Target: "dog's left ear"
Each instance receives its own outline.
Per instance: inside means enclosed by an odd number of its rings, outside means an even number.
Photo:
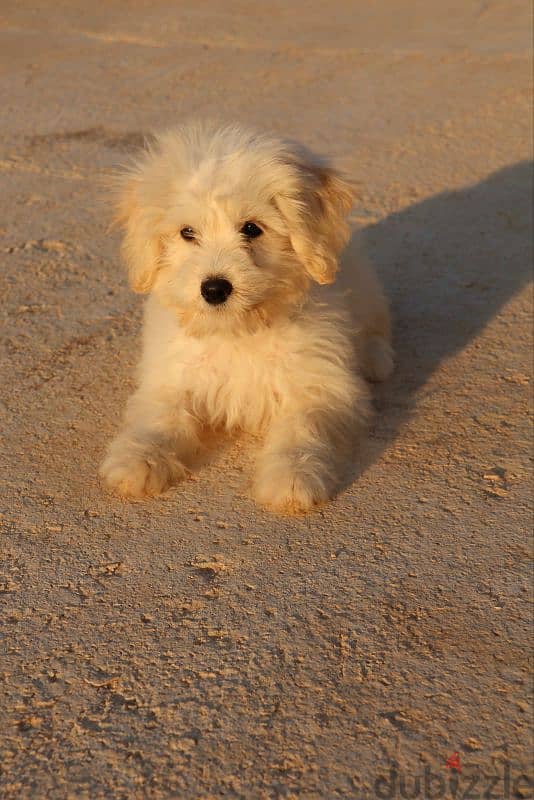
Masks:
[[[274,199],[288,226],[291,244],[296,254],[310,276],[319,284],[330,284],[334,282],[338,266],[338,256],[350,238],[350,228],[347,222],[347,217],[354,201],[354,191],[350,184],[335,170],[329,167],[314,164],[311,157],[307,158],[299,154],[290,160],[293,176],[291,189],[282,192]]]

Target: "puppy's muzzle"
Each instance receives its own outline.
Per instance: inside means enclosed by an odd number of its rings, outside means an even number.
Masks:
[[[201,285],[201,295],[208,304],[217,305],[224,303],[231,293],[233,288],[231,283],[226,279],[219,277],[215,277],[204,280]]]

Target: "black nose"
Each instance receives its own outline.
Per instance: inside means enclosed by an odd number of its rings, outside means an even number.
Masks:
[[[233,288],[231,283],[227,280],[219,277],[210,278],[202,282],[201,287],[201,294],[207,303],[217,305],[225,302],[231,293]]]

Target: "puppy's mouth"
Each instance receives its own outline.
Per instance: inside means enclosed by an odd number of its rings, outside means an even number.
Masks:
[[[182,308],[177,311],[181,324],[188,334],[196,338],[201,338],[207,336],[229,336],[236,337],[253,333],[262,327],[269,326],[269,316],[261,301],[252,304],[248,302],[242,302],[244,299],[238,289],[232,286],[232,290],[225,299],[220,299],[218,294],[216,302],[211,302],[212,294],[207,301],[204,295],[200,305],[195,308]]]

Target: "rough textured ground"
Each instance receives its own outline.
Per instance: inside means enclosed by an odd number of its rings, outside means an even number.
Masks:
[[[512,0],[384,0],[377,2],[298,0],[257,4],[235,1],[4,2],[0,6],[2,308],[6,357],[2,373],[3,448],[0,589],[0,796],[5,800],[137,798],[363,798],[436,795],[446,777],[448,797],[467,791],[470,778],[480,776],[473,796],[483,797],[483,773],[502,776],[493,797],[533,796],[521,774],[530,768],[529,639],[531,573],[528,560],[531,336],[529,3]],[[257,509],[247,495],[248,445],[240,443],[165,500],[128,505],[101,492],[95,470],[131,387],[141,302],[128,291],[118,260],[117,234],[108,234],[102,179],[151,130],[194,114],[239,119],[294,137],[331,154],[360,181],[354,213],[393,302],[398,363],[394,378],[375,392],[378,415],[369,439],[355,459],[357,476],[334,503],[305,518],[279,518]],[[460,753],[461,775],[444,766],[453,751]],[[440,778],[424,790],[425,770]]]

